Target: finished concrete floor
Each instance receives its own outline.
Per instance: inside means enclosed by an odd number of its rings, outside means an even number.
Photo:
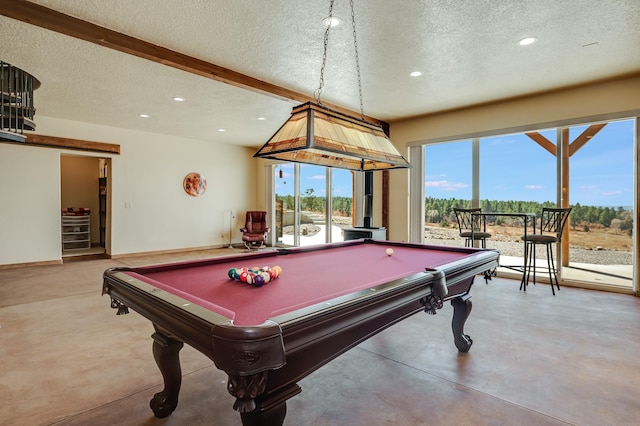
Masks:
[[[518,290],[519,281],[495,278],[487,284],[478,276],[473,289],[473,310],[464,331],[475,341],[469,353],[459,353],[453,343],[450,328],[452,309],[448,304],[434,316],[419,313],[366,341],[301,381],[302,393],[289,400],[285,426],[363,425],[640,425],[640,297],[563,287],[554,298],[547,285],[530,286],[526,294]],[[180,402],[175,412],[167,419],[155,419],[147,403],[162,387],[162,378],[153,360],[150,322],[134,312],[118,317],[109,306],[109,296],[101,296],[102,272],[108,267],[157,263],[189,257],[185,255],[161,255],[112,260],[104,259],[44,266],[0,270],[0,425],[172,425],[240,425],[239,415],[232,410],[233,399],[226,391],[226,375],[215,368],[210,360],[186,345],[181,352],[183,379]]]

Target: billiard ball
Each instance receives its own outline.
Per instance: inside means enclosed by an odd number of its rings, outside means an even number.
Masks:
[[[257,274],[253,276],[253,284],[258,287],[261,287],[265,282],[264,278],[261,274]]]
[[[237,273],[235,268],[230,268],[228,272],[228,277],[232,279],[234,279],[234,277]]]
[[[386,253],[389,257],[390,256],[393,254],[393,249],[389,248],[386,249]]]

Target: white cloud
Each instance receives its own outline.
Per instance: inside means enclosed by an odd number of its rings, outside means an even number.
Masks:
[[[440,189],[444,191],[455,191],[469,187],[468,184],[463,183],[459,182],[452,182],[445,180],[440,180],[438,181],[425,181],[425,188],[435,188]]]
[[[542,185],[525,185],[525,189],[532,190],[540,190],[544,188]]]
[[[579,187],[581,190],[590,191],[596,190],[598,187],[598,185],[583,185]]]

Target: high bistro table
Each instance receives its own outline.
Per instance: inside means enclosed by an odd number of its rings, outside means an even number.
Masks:
[[[535,234],[536,218],[536,213],[530,212],[480,212],[471,214],[474,216],[480,216],[486,219],[492,217],[517,217],[522,218],[524,236],[528,235],[529,231]],[[525,279],[527,267],[527,248],[525,239],[522,239],[524,252],[523,250],[524,261],[522,266],[518,265],[505,265],[501,264],[498,266],[516,271],[522,273],[520,289],[526,291],[526,279]],[[490,278],[491,276],[495,276],[496,270],[495,269],[484,272],[485,280]],[[473,226],[472,229],[472,242],[473,238]]]

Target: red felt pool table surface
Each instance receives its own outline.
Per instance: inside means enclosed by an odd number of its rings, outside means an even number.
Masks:
[[[269,318],[392,281],[465,258],[469,253],[451,250],[442,247],[417,250],[413,248],[393,245],[393,255],[386,255],[386,244],[356,244],[325,250],[299,251],[293,250],[289,255],[280,255],[276,250],[264,251],[256,255],[229,256],[223,261],[212,263],[208,260],[177,263],[155,267],[132,268],[126,274],[231,319],[235,325],[241,326],[262,324]],[[279,265],[283,272],[278,278],[260,287],[233,280],[228,277],[228,270],[233,267],[258,267]]]
[[[185,342],[210,358],[218,368],[228,374],[227,391],[236,398],[234,405],[244,425],[282,425],[286,414],[286,401],[301,391],[299,381],[357,344],[405,318],[422,311],[434,314],[449,300],[454,311],[451,326],[454,342],[459,351],[467,352],[473,343],[471,337],[464,332],[464,325],[471,311],[471,288],[476,274],[485,273],[498,265],[499,252],[472,248],[431,246],[419,244],[371,240],[354,240],[318,246],[263,251],[201,260],[131,268],[112,268],[104,272],[103,293],[111,295],[111,305],[120,315],[133,309],[153,323],[153,355],[164,380],[164,389],[153,396],[149,405],[157,417],[167,417],[177,406],[182,374],[178,355]],[[277,266],[282,268],[282,276],[260,288],[228,278],[228,270],[233,267]],[[386,253],[387,247],[395,250],[390,257]]]

